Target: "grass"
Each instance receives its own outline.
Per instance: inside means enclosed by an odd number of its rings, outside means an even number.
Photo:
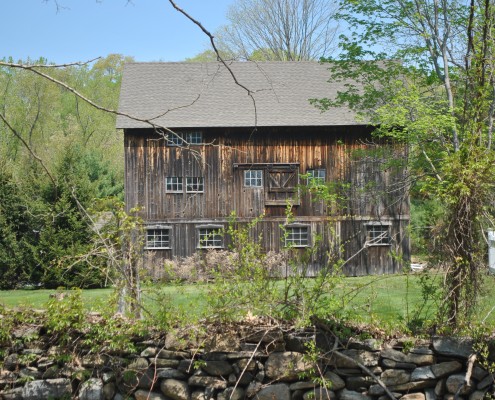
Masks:
[[[397,275],[354,277],[345,278],[335,294],[336,298],[342,300],[348,310],[352,310],[358,319],[366,323],[382,323],[392,327],[401,323],[414,322],[414,318],[429,318],[434,314],[435,304],[431,301],[424,303],[422,295],[421,275],[416,273],[411,275]],[[208,286],[204,284],[192,285],[155,285],[148,287],[144,287],[143,296],[145,306],[153,312],[157,310],[160,305],[171,308],[180,308],[186,316],[200,315],[206,306],[205,296]],[[24,307],[40,309],[45,308],[50,295],[57,291],[40,289],[41,290],[22,290],[0,291],[0,304],[9,307]],[[495,292],[495,276],[486,276],[486,291],[480,295],[480,309],[476,314],[479,322],[484,321],[491,326],[495,326]],[[86,309],[100,310],[105,308],[112,307],[113,289],[108,289],[82,290],[82,298]],[[441,278],[432,275],[428,275],[430,281]]]

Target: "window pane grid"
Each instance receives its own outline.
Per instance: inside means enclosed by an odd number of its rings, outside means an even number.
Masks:
[[[244,186],[247,187],[262,187],[263,183],[262,182],[262,170],[246,170],[248,171],[244,171]]]
[[[326,170],[324,169],[315,169],[313,170],[309,170],[307,171],[308,177],[308,184],[311,185],[322,185],[325,183],[326,175]]]
[[[199,247],[206,248],[210,248],[214,247],[216,248],[223,247],[223,238],[219,233],[219,229],[209,228],[199,228]]]
[[[179,133],[171,133],[168,135],[168,139],[167,144],[170,146],[182,146],[184,142],[183,138],[182,137]]]
[[[390,239],[388,226],[384,225],[367,225],[367,241],[369,245],[390,244]]]
[[[166,177],[166,191],[169,192],[182,192],[183,190],[183,181],[182,177]]]
[[[193,145],[202,144],[202,133],[200,132],[188,132],[186,135],[186,140],[188,143]]]
[[[309,245],[308,227],[286,227],[286,246],[290,245],[296,247],[305,247]]]
[[[204,190],[204,178],[202,177],[186,177],[186,192],[188,193],[203,192]]]
[[[170,248],[170,229],[148,229],[146,237],[146,248]]]

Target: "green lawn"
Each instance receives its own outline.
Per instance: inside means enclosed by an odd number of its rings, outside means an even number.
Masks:
[[[345,301],[345,307],[353,310],[358,318],[364,322],[371,323],[384,322],[392,327],[402,321],[411,321],[414,317],[423,318],[433,315],[434,307],[432,301],[423,307],[420,279],[420,275],[398,275],[355,277],[345,278],[336,291],[336,298]],[[182,309],[184,315],[198,315],[204,310],[205,304],[204,294],[207,288],[206,284],[194,285],[168,285],[144,287],[143,296],[147,310],[156,311],[158,305],[165,305],[169,304]],[[44,308],[50,296],[55,290],[43,290],[22,290],[0,291],[0,304],[9,307],[26,307],[40,309]],[[495,277],[489,275],[486,279],[486,292],[481,295],[480,309],[476,314],[479,322],[485,319],[491,326],[495,326],[495,314],[490,312],[495,306]],[[101,310],[112,306],[113,290],[109,289],[82,290],[83,301],[87,309]],[[431,279],[440,279],[438,276]],[[281,288],[284,282],[280,282]]]

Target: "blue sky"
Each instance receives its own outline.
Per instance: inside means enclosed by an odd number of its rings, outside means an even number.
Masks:
[[[57,12],[54,1],[34,0],[4,0],[2,6],[2,22],[0,26],[0,58],[12,56],[14,60],[43,57],[54,63],[64,63],[88,60],[113,53],[119,53],[133,57],[138,61],[180,61],[187,57],[191,57],[208,48],[209,40],[200,29],[172,8],[168,0],[132,0],[129,5],[126,0],[57,0],[65,8]],[[176,4],[201,22],[212,34],[220,25],[225,24],[225,15],[228,7],[235,0],[175,0]]]

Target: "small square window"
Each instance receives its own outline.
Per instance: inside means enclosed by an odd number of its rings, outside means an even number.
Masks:
[[[247,187],[262,187],[263,185],[263,171],[261,170],[248,170],[244,171],[244,186]]]
[[[325,184],[326,174],[326,170],[324,169],[313,169],[307,171],[308,178],[307,181],[308,186],[316,186],[323,185]]]
[[[202,139],[202,132],[195,131],[193,132],[187,132],[185,137],[186,139],[187,144],[193,145],[197,145],[202,144],[203,140]]]
[[[368,246],[381,245],[389,245],[390,241],[389,226],[387,225],[374,224],[366,225],[367,233],[367,238],[366,243]]]
[[[166,177],[166,191],[169,192],[178,193],[182,193],[183,191],[183,178],[181,177]]]
[[[285,247],[309,247],[309,226],[286,226],[285,229]]]
[[[173,133],[169,133],[167,139],[167,145],[170,146],[181,146],[185,143],[184,142],[182,134],[175,132]]]
[[[153,228],[154,229],[147,229],[146,236],[146,249],[170,249],[171,228],[161,228],[157,229]]]
[[[204,192],[204,178],[202,177],[186,177],[186,192],[189,193],[199,193]]]
[[[223,238],[221,234],[222,227],[199,227],[198,230],[198,248],[223,248]]]

